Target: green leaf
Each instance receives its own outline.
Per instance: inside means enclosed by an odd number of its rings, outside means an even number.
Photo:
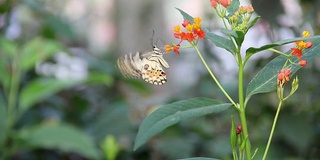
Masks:
[[[76,35],[69,22],[65,19],[60,16],[53,15],[49,15],[45,17],[44,20],[48,28],[48,29],[53,30],[50,32],[53,32],[55,34],[60,34],[58,35],[62,36],[69,38],[74,39],[76,38]]]
[[[14,55],[18,54],[17,53],[18,48],[16,44],[13,42],[3,37],[0,37],[0,77],[0,83],[1,83],[3,87],[5,92],[8,90],[9,90],[10,80],[11,77],[10,70],[12,63]]]
[[[233,104],[227,103],[223,103],[219,101],[213,99],[207,98],[195,98],[191,99],[183,100],[162,106],[144,119],[139,129],[135,142],[134,150],[138,149],[142,145],[146,142],[152,137],[159,133],[168,127],[173,125],[177,123],[182,120],[202,116],[213,113],[218,113],[228,108]]]
[[[302,37],[290,39],[280,41],[270,44],[265,45],[258,48],[251,47],[246,50],[246,54],[245,61],[246,61],[254,54],[258,52],[260,52],[267,49],[272,48],[279,46],[281,46],[285,44],[291,43],[299,40],[309,40],[316,39],[320,38],[320,36],[312,36],[314,37],[310,37],[304,38]]]
[[[236,127],[235,125],[233,115],[232,117],[231,125],[230,134],[230,144],[233,152],[237,151],[236,150],[237,137],[236,136]]]
[[[235,12],[238,11],[240,4],[239,0],[232,0],[231,3],[227,8],[228,16],[230,16],[234,15]]]
[[[55,54],[57,52],[63,50],[60,44],[56,41],[43,39],[41,38],[36,38],[25,44],[22,48],[20,60],[21,67],[23,70],[27,70],[35,66],[36,63],[40,61],[43,61]]]
[[[102,148],[106,159],[109,160],[115,160],[121,148],[120,147],[120,146],[117,141],[115,137],[111,135],[107,135],[109,136],[106,136],[105,140],[102,142],[101,147]]]
[[[229,30],[223,28],[222,27],[221,32],[227,35],[232,36],[235,40],[238,46],[241,46],[243,42],[245,37],[245,33],[241,31]]]
[[[6,105],[3,95],[1,95],[0,98],[0,146],[3,146],[3,142],[4,143],[7,131],[6,130],[7,126],[6,128],[7,117],[6,113],[7,113],[6,109]]]
[[[7,56],[11,57],[17,53],[17,45],[13,42],[3,37],[0,37],[0,54],[2,59],[5,57],[3,56]]]
[[[94,119],[89,127],[90,134],[94,136],[95,140],[100,142],[103,141],[106,135],[123,135],[130,134],[132,127],[132,125],[128,117],[129,111],[127,104],[109,103],[104,107],[104,110],[97,114],[95,120]],[[116,125],[113,124],[116,122]]]
[[[213,43],[218,47],[224,48],[225,49],[235,55],[236,54],[236,50],[235,46],[234,46],[232,41],[224,37],[218,35],[212,32],[210,32],[206,29],[203,30],[206,32],[206,37],[204,37]]]
[[[246,95],[246,101],[248,101],[252,95],[260,93],[264,93],[269,92],[276,90],[277,77],[278,73],[282,68],[286,60],[287,59],[283,56],[278,56],[270,62],[262,69],[259,72],[249,83],[247,88]],[[313,47],[309,49],[305,49],[303,52],[304,54],[302,58],[303,59],[307,60],[309,63],[318,56],[320,55],[320,36],[316,36],[314,37],[307,38],[313,42]],[[298,65],[291,65],[291,75],[292,75],[302,67]],[[299,60],[295,58],[292,62],[298,63]],[[291,51],[289,51],[285,54],[291,54]],[[296,39],[299,40],[301,39]]]
[[[87,83],[99,84],[103,84],[110,87],[113,84],[114,80],[112,76],[104,73],[94,72],[92,72],[87,78]]]
[[[252,21],[248,24],[248,28],[247,28],[246,32],[253,26],[257,23],[256,22],[261,18],[259,16],[257,17]]]
[[[54,78],[38,78],[29,83],[26,87],[23,88],[21,92],[20,103],[20,112],[21,114],[28,109],[33,105],[38,102],[62,90],[79,84],[83,82],[82,81],[62,80],[58,80]]]
[[[192,23],[194,22],[194,18],[185,12],[178,8],[176,8],[181,14],[185,20],[189,20],[191,24]]]
[[[192,157],[194,158],[190,158],[178,159],[181,160],[220,160],[218,159],[213,158],[199,157]]]
[[[23,146],[28,149],[32,148],[33,149],[43,148],[48,149],[58,149],[65,152],[75,152],[88,158],[97,159],[99,158],[98,152],[92,139],[82,131],[75,128],[69,125],[63,124],[45,123],[40,125],[23,129],[16,133],[19,138],[22,144],[19,146]]]

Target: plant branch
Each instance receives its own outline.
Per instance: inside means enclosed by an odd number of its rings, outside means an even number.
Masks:
[[[212,72],[204,59],[199,50],[196,45],[195,47],[194,45],[194,47],[198,54],[202,62],[211,76],[214,81],[218,86],[220,89],[228,99],[233,105],[233,107],[237,109],[238,110],[240,109],[237,106],[237,105],[229,95],[224,89],[215,76]]]
[[[280,100],[279,105],[278,103],[278,108],[274,119],[271,131],[269,137],[267,144],[262,160],[265,160],[270,146],[273,136],[274,131],[277,121],[281,108],[283,100]]]

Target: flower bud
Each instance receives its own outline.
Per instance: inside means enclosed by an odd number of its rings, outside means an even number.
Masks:
[[[211,6],[215,8],[217,7],[217,1],[215,0],[210,0]]]
[[[308,41],[310,42],[306,42],[306,48],[311,48],[312,46],[312,42]]]
[[[299,65],[303,67],[307,65],[307,61],[305,60],[300,60],[299,63]]]

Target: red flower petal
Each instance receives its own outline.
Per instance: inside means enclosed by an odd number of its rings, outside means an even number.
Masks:
[[[299,48],[291,48],[292,52],[291,54],[294,56],[294,55],[298,56],[296,57],[300,59],[303,55],[302,52]]]
[[[186,27],[189,23],[190,25],[190,21],[188,20],[184,20],[184,22],[182,24],[183,27]]]

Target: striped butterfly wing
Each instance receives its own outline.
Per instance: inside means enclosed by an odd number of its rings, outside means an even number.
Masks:
[[[133,56],[131,53],[122,57],[119,58],[117,62],[118,67],[120,71],[124,76],[124,77],[131,78],[140,78],[145,80],[146,82],[157,85],[161,85],[165,83],[167,81],[166,76],[166,74],[162,67],[169,68],[169,67],[168,63],[164,60],[162,53],[158,48],[154,46],[154,48],[152,52],[147,52],[149,53],[142,54],[138,52]]]

